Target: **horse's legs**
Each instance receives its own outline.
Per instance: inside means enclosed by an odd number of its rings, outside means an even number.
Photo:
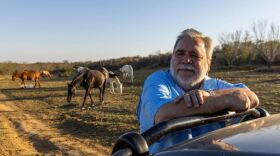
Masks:
[[[100,103],[103,104],[104,102],[103,98],[104,100],[104,93],[105,89],[104,85],[101,87],[99,87],[99,92],[100,90],[99,97]]]
[[[123,86],[122,83],[119,83],[118,85],[119,89],[119,93],[122,94],[122,90]]]
[[[26,88],[25,82],[26,81],[22,80],[21,85],[23,85],[23,88]]]
[[[35,78],[35,83],[33,88],[36,88],[37,84],[37,80]]]
[[[39,80],[39,78],[35,78],[35,84],[34,89],[37,85],[38,84],[39,89],[41,86]]]
[[[93,108],[95,106],[93,102],[92,95],[91,97],[91,92],[89,92],[89,96],[91,100],[91,104]]]
[[[99,87],[99,100],[102,105],[102,87]]]
[[[39,79],[37,81],[39,85],[39,89],[41,86]]]
[[[130,80],[133,84],[134,75],[133,77],[133,72],[132,71],[128,74],[130,78]]]
[[[110,83],[111,93],[115,94],[114,90],[114,86],[113,82]]]
[[[86,99],[89,94],[89,89],[86,89],[86,92],[84,96],[84,100],[82,104],[81,108],[84,109],[84,105],[86,101]]]
[[[102,103],[101,101],[102,105],[104,103],[104,99],[105,91],[106,79],[102,87]]]

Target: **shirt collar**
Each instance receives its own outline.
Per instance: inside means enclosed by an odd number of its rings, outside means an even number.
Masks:
[[[182,92],[184,93],[185,92],[184,89],[181,88],[174,79],[171,74],[169,68],[167,71],[168,75],[172,80],[176,87],[177,88]],[[204,89],[205,81],[209,80],[211,78],[207,75],[206,75],[203,80],[202,84],[200,85],[199,89],[203,89],[202,90]]]

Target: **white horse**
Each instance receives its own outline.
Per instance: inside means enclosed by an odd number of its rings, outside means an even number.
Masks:
[[[109,71],[109,77],[107,81],[109,83],[110,87],[110,92],[113,94],[115,94],[114,88],[114,84],[116,84],[117,88],[117,89],[121,95],[122,93],[122,91],[123,85],[120,81],[117,76],[119,75],[115,74],[111,71]]]
[[[89,70],[89,68],[80,66],[76,68],[76,72],[79,73]]]
[[[122,72],[123,78],[124,79],[128,77],[130,80],[130,82],[133,82],[133,69],[131,65],[125,65],[121,67],[120,70]]]
[[[45,70],[41,71],[39,72],[41,72],[41,76],[44,77],[48,77],[50,80],[52,77],[52,76],[49,71]]]

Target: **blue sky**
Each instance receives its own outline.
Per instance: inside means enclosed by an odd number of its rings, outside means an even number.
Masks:
[[[232,32],[241,29],[249,29],[253,22],[260,20],[265,20],[280,25],[280,1],[278,0],[177,0],[74,0],[16,0],[10,1],[1,0],[0,5],[0,62],[6,61],[21,62],[57,62],[65,60],[71,61],[95,61],[103,59],[116,58],[135,55],[146,56],[154,53],[159,50],[162,52],[171,51],[177,35],[185,28],[195,28],[207,35],[212,37],[217,44],[219,34]]]

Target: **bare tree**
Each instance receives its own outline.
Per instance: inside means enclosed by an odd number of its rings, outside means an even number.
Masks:
[[[268,28],[268,26],[266,21],[259,21],[258,23],[254,23],[252,29],[255,38],[256,46],[256,47],[264,60],[269,68],[271,68],[271,66],[275,59],[280,53],[280,35],[279,26],[272,23]]]
[[[257,55],[257,54],[254,50],[255,45],[254,44],[252,40],[252,36],[248,30],[246,30],[242,35],[240,50],[241,56],[242,61],[246,62],[250,64],[251,62],[251,61],[255,60],[255,59]]]
[[[224,33],[219,36],[219,41],[221,46],[222,52],[222,57],[225,61],[227,65],[231,66],[237,61],[240,56],[240,49],[242,44],[241,40],[242,32],[243,31],[239,30],[233,33],[225,34]]]

